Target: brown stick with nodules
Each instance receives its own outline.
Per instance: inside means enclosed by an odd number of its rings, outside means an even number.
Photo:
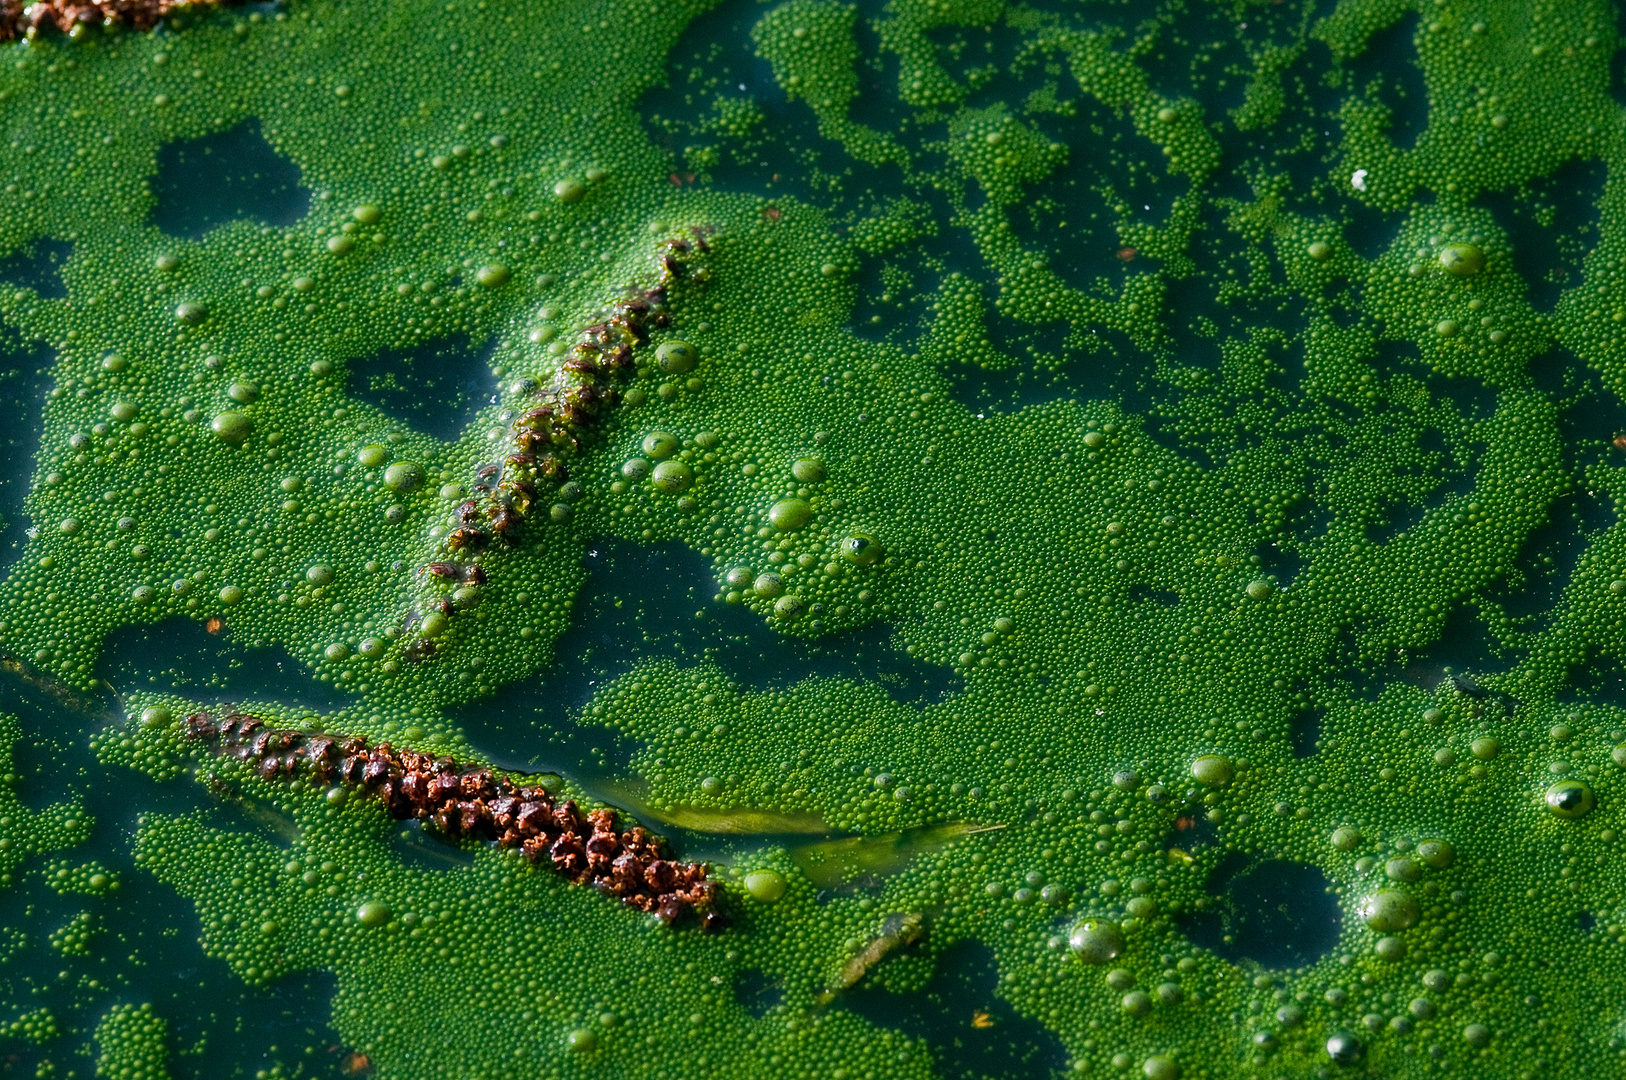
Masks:
[[[649,343],[651,329],[669,327],[668,293],[680,283],[703,285],[707,276],[705,267],[691,268],[688,257],[711,251],[707,238],[715,231],[710,226],[689,228],[687,237],[670,238],[658,247],[661,269],[652,288],[632,291],[611,306],[607,318],[581,329],[553,384],[531,388],[536,403],[510,424],[509,444],[514,451],[500,464],[486,463],[477,470],[473,497],[457,508],[457,527],[440,542],[456,560],[434,561],[418,571],[445,580],[480,571],[476,562],[495,539],[510,545],[518,543],[523,522],[541,502],[540,494],[565,483],[570,476],[566,459],[622,399],[622,385],[634,371],[633,348]],[[417,637],[406,646],[402,657],[411,663],[425,660],[436,653],[433,639]],[[410,612],[404,629],[414,630],[428,610]],[[442,609],[449,619],[457,610],[449,604]]]
[[[521,850],[533,863],[549,865],[578,884],[591,885],[669,924],[696,910],[707,933],[723,929],[723,916],[712,909],[717,890],[704,863],[683,863],[667,858],[662,842],[637,826],[620,831],[614,809],[602,808],[583,815],[573,801],[558,803],[541,787],[515,785],[485,769],[463,767],[451,759],[395,749],[386,742],[373,747],[357,736],[344,739],[269,726],[257,717],[231,711],[217,722],[204,712],[186,718],[185,737],[211,743],[219,753],[239,759],[264,780],[304,775],[321,783],[333,782],[379,795],[393,819],[432,822],[447,839],[475,839]]]

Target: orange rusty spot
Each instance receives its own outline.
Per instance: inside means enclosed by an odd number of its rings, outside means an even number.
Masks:
[[[1612,441],[1614,446],[1621,451],[1626,452],[1626,432],[1615,436]]]
[[[970,1021],[973,1028],[986,1029],[995,1026],[995,1022],[989,1013],[982,1011],[975,1011]]]
[[[1175,821],[1175,826],[1178,831],[1185,831],[1195,826],[1196,823],[1194,818],[1189,816],[1181,816]]]
[[[361,1076],[371,1071],[371,1061],[366,1055],[359,1052],[352,1052],[342,1062],[341,1069],[346,1076]]]
[[[762,211],[762,215],[766,220],[773,221],[778,221],[782,218],[782,213],[777,207],[769,206]]]
[[[1127,246],[1118,250],[1116,254],[1119,259],[1126,263],[1133,261],[1139,253],[1135,247]]]
[[[668,178],[673,185],[681,187],[683,181],[678,173],[671,173]]]
[[[211,635],[215,635],[219,633],[223,626],[222,620],[217,617],[211,617],[206,621],[205,626],[206,631]]]

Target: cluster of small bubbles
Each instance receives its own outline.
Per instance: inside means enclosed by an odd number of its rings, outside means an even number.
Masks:
[[[98,1076],[116,1077],[120,1080],[162,1080],[170,1076],[168,1061],[171,1051],[168,1019],[155,1012],[151,1003],[140,1004],[120,1003],[113,1006],[101,1017],[95,1029],[97,1049],[96,1071]]]
[[[27,1011],[10,1021],[0,1025],[0,1033],[15,1039],[24,1039],[37,1045],[43,1045],[53,1041],[61,1036],[62,1028],[52,1011],[48,1007],[42,1006]]]
[[[96,861],[77,863],[71,860],[60,859],[49,861],[40,868],[40,875],[45,884],[59,895],[66,895],[70,893],[86,895],[104,895],[121,889],[122,882],[119,874]]]
[[[82,911],[73,916],[68,922],[52,931],[48,939],[50,946],[64,956],[90,956],[93,941],[101,931],[100,921],[93,913]]]

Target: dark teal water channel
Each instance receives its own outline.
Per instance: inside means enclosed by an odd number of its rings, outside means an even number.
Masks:
[[[94,1077],[92,1030],[112,1005],[147,1003],[170,1024],[170,1074],[177,1078],[251,1077],[280,1063],[286,1076],[339,1077],[349,1052],[327,1025],[332,979],[320,973],[298,973],[265,990],[245,986],[222,961],[207,959],[198,944],[198,923],[191,904],[135,866],[130,855],[138,815],[149,812],[172,814],[202,810],[223,828],[245,829],[246,823],[230,809],[215,805],[188,779],[159,784],[136,772],[103,768],[88,747],[89,736],[116,718],[110,699],[92,702],[88,710],[69,708],[10,672],[0,673],[0,709],[18,716],[24,732],[15,749],[16,788],[25,805],[36,810],[77,796],[95,821],[89,841],[77,848],[32,859],[20,868],[11,887],[0,889],[0,926],[5,928],[0,964],[0,1030],[21,1014],[47,1007],[64,1034],[39,1046],[18,1037],[0,1037],[0,1076]],[[120,887],[101,896],[59,895],[44,883],[40,870],[55,859],[78,865],[94,860],[116,874]],[[86,912],[100,929],[90,940],[88,955],[63,954],[50,944],[50,936]]]

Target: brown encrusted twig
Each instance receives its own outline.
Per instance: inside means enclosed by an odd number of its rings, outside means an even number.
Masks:
[[[712,907],[717,891],[706,864],[677,862],[666,857],[661,840],[637,826],[620,832],[614,809],[600,808],[583,816],[572,800],[559,804],[541,787],[517,786],[485,769],[467,769],[452,760],[393,748],[386,742],[373,747],[357,736],[341,740],[324,735],[267,726],[260,718],[232,711],[217,722],[204,712],[186,719],[185,736],[213,744],[217,750],[249,764],[264,780],[305,775],[321,783],[335,782],[379,795],[393,818],[431,822],[449,839],[471,838],[521,850],[534,863],[545,863],[578,884],[591,885],[670,924],[697,910],[706,932],[720,931],[725,921]]]
[[[652,289],[636,290],[612,306],[606,318],[581,330],[551,384],[530,389],[539,402],[512,422],[509,441],[513,451],[500,463],[487,463],[477,468],[473,495],[454,510],[455,527],[441,542],[453,560],[432,561],[418,572],[453,583],[479,585],[485,577],[477,561],[494,537],[510,544],[517,541],[521,525],[540,502],[539,493],[546,485],[556,489],[569,479],[568,461],[581,447],[583,436],[621,402],[621,387],[634,369],[634,349],[648,344],[650,330],[669,327],[668,292],[677,283],[705,284],[707,268],[690,268],[688,258],[711,251],[707,240],[714,228],[690,227],[687,237],[670,238],[658,246],[658,277]],[[418,637],[405,648],[405,659],[416,662],[433,654],[435,647],[431,638]],[[441,597],[436,608],[449,619],[458,610],[449,597]],[[428,611],[409,614],[406,630],[416,629]]]
[[[50,26],[65,34],[78,27],[123,26],[142,31],[148,30],[176,9],[213,6],[223,3],[239,4],[242,0],[201,0],[195,3],[173,0],[95,0],[91,3],[72,0],[41,0],[37,3],[20,0],[0,0],[0,42],[19,36],[30,36]]]

